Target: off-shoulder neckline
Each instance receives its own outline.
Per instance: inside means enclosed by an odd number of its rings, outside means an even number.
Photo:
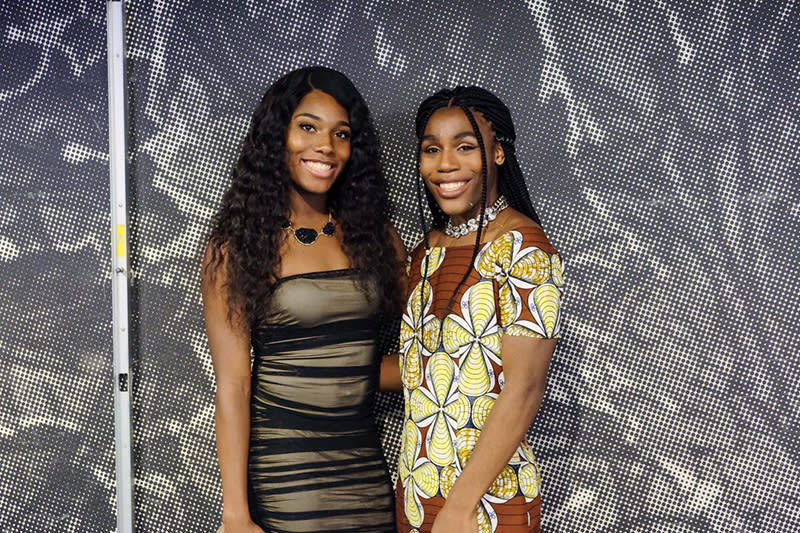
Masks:
[[[506,235],[513,232],[521,232],[525,230],[531,230],[544,235],[544,232],[542,228],[538,226],[522,226],[524,227],[513,228],[508,230],[489,241],[484,242],[479,246],[484,247],[500,239]],[[447,249],[470,248],[474,247],[474,242],[461,245],[439,246],[432,246],[428,249]],[[545,240],[549,243],[549,239],[548,241],[545,235]]]

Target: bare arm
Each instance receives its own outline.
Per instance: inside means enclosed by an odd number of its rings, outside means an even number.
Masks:
[[[387,391],[402,392],[402,387],[401,376],[399,364],[399,353],[386,354],[382,359],[380,369],[380,374],[379,389],[382,391]]]
[[[402,391],[401,375],[399,365],[399,353],[387,354],[382,358],[380,369],[379,389],[382,391],[391,391],[398,392]],[[406,274],[405,268],[407,257],[407,251],[401,238],[395,229],[390,226],[390,232],[392,236],[396,252],[396,258],[401,267],[400,285],[399,289],[400,293],[404,298],[407,293],[408,278]]]
[[[251,521],[247,495],[247,477],[250,423],[250,350],[249,331],[244,327],[237,324],[235,316],[233,323],[229,320],[225,268],[224,263],[217,266],[212,278],[204,268],[202,291],[206,328],[216,380],[215,417],[216,438],[223,493],[223,524],[226,532],[243,531],[263,531]]]
[[[538,339],[505,335],[502,342],[503,365],[505,384],[488,416],[470,459],[449,493],[444,507],[437,517],[432,532],[436,533],[448,531],[478,531],[475,510],[480,500],[507,463],[523,439],[540,406],[544,395],[547,372],[557,340],[553,339]]]

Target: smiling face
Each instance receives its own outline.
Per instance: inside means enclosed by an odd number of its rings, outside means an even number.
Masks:
[[[443,211],[450,216],[454,223],[460,223],[478,214],[480,210],[481,190],[481,171],[482,165],[480,148],[473,129],[465,113],[458,107],[447,107],[438,110],[430,117],[422,137],[420,164],[420,172],[427,187]],[[480,129],[486,151],[488,163],[487,180],[487,206],[492,204],[498,196],[497,183],[497,165],[504,163],[504,154],[501,145],[495,142],[491,124],[477,112],[472,112]]]
[[[286,163],[295,189],[301,194],[324,195],[329,191],[349,160],[351,151],[350,141],[351,135],[348,112],[330,94],[317,90],[312,90],[300,102],[294,112],[288,127],[286,146]]]

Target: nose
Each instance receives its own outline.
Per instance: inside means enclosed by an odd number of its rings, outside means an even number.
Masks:
[[[455,156],[454,151],[449,149],[450,148],[446,148],[441,150],[440,154],[439,162],[437,170],[440,172],[451,172],[459,169],[457,158]]]
[[[331,136],[327,135],[321,135],[319,141],[319,142],[314,149],[318,152],[324,154],[329,154],[333,153],[333,142]]]

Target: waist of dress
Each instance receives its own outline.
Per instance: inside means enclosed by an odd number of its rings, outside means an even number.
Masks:
[[[303,451],[350,450],[369,448],[381,449],[377,427],[372,416],[327,419],[311,418],[279,409],[266,409],[251,415],[250,441],[252,447],[256,445],[265,445],[271,453],[287,453]]]
[[[255,406],[251,407],[251,424],[267,428],[293,429],[305,431],[336,432],[366,432],[377,431],[371,407],[355,414],[337,416],[333,415],[322,416],[295,411],[273,406]]]

